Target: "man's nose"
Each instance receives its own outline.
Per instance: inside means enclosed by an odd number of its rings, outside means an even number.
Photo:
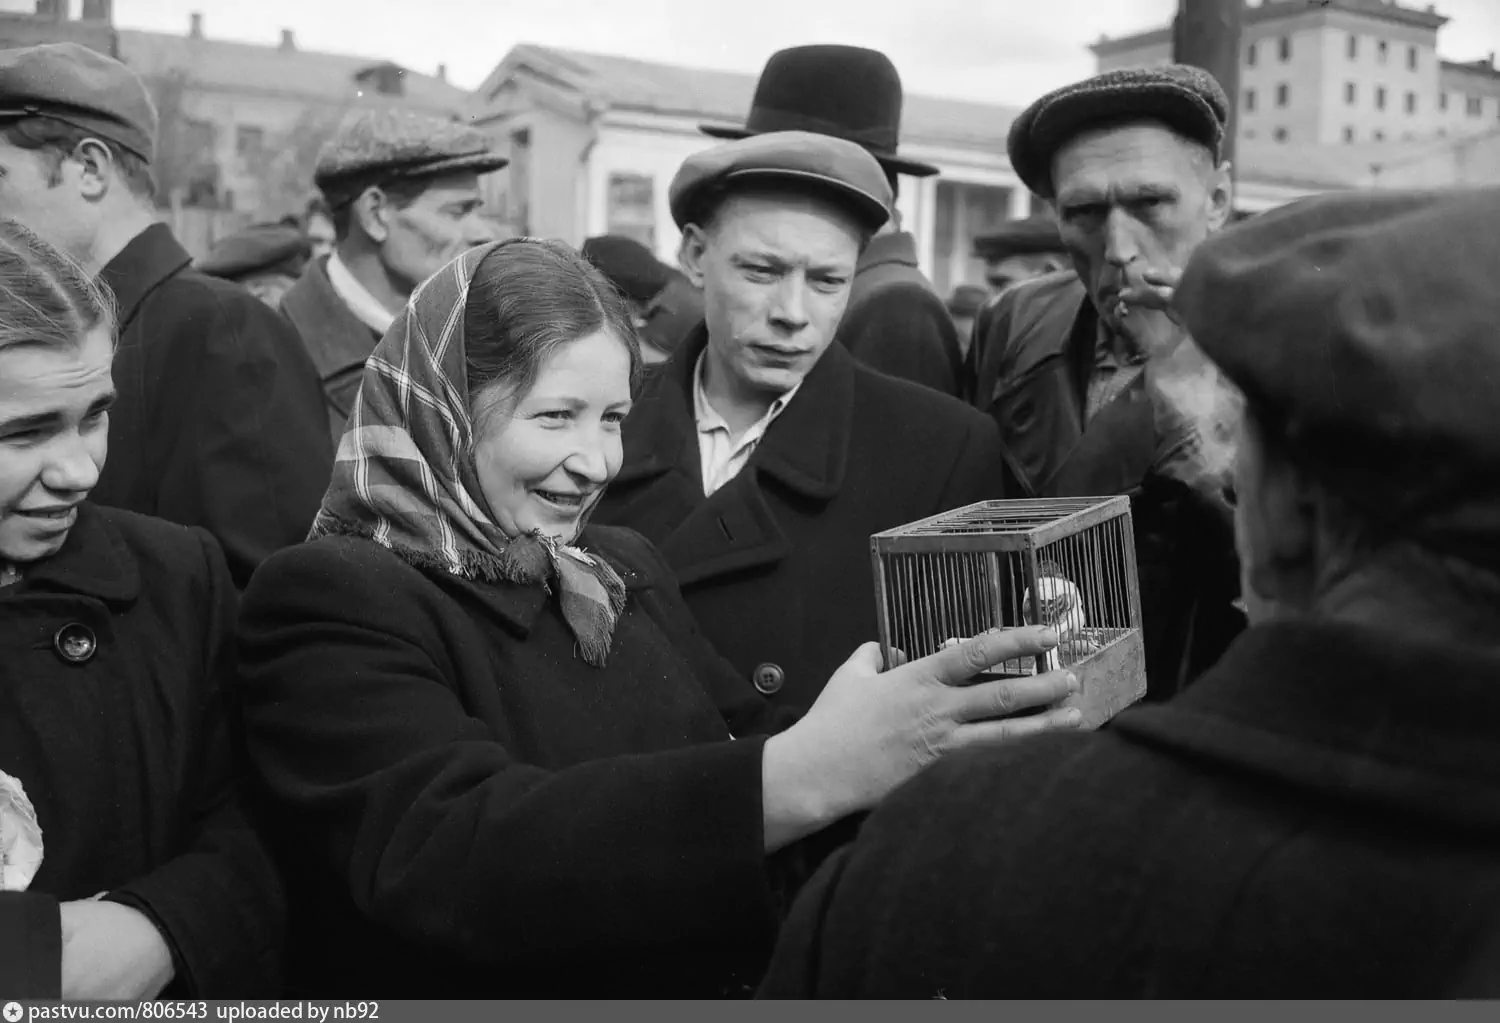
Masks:
[[[1105,260],[1116,267],[1124,267],[1141,256],[1141,250],[1136,238],[1135,224],[1123,210],[1112,209],[1104,222]]]
[[[772,317],[777,324],[788,330],[796,331],[805,328],[808,324],[805,296],[805,278],[799,274],[791,274],[783,279],[777,291],[775,304]]]

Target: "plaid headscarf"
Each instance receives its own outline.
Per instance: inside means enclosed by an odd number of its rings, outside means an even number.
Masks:
[[[482,581],[537,585],[556,595],[586,663],[603,667],[626,593],[620,577],[605,561],[539,533],[512,539],[496,525],[468,456],[474,436],[466,374],[464,317],[469,285],[481,261],[500,245],[539,244],[534,239],[512,239],[468,250],[419,287],[367,361],[360,390],[338,450],[331,482],[308,539],[330,534],[358,535],[376,541],[415,566]]]

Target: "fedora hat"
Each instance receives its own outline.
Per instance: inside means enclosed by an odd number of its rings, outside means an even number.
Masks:
[[[700,124],[702,132],[715,138],[734,139],[780,131],[802,131],[838,137],[861,145],[889,170],[920,178],[940,173],[937,167],[897,156],[904,93],[898,72],[886,54],[865,48],[842,45],[808,45],[781,50],[770,57],[758,81],[747,120],[742,129]]]

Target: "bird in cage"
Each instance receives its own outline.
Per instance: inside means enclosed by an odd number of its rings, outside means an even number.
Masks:
[[[1087,656],[1099,647],[1088,636],[1083,596],[1076,584],[1064,575],[1059,567],[1052,564],[1044,563],[1038,566],[1038,576],[1035,587],[1041,619],[1033,622],[1032,607],[1032,588],[1027,589],[1022,600],[1023,618],[1027,625],[1042,625],[1053,629],[1058,634],[1058,646],[1055,652],[1059,667],[1064,667]]]

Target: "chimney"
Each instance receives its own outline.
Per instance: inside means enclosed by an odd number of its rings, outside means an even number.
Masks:
[[[86,21],[92,21],[108,23],[112,22],[112,0],[84,0],[82,8],[82,19]]]
[[[281,40],[279,48],[283,52],[291,52],[296,50],[296,45],[295,36],[293,30],[285,28],[281,30]]]
[[[439,64],[436,72],[436,76],[440,81],[447,82],[447,64]]]
[[[192,12],[190,15],[190,21],[189,38],[194,39],[200,39],[204,38],[203,31],[203,15],[199,12]]]

